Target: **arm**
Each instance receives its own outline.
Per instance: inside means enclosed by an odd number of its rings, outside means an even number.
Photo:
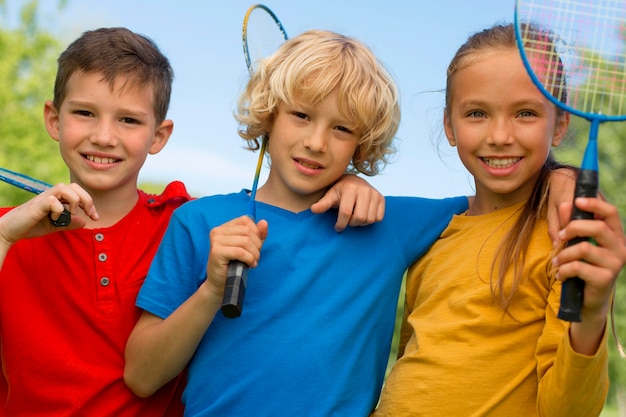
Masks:
[[[90,195],[77,184],[58,184],[8,212],[0,218],[0,267],[11,245],[21,239],[42,236],[56,231],[77,229],[83,227],[86,223],[85,219],[75,215],[80,207],[92,220],[98,220],[98,215]],[[66,205],[73,216],[70,225],[63,227],[57,227],[52,225],[48,218],[48,214],[54,219],[58,219]]]
[[[311,206],[312,213],[322,213],[332,208],[338,208],[338,218],[335,229],[339,232],[345,229],[348,225],[352,227],[361,226],[365,226],[382,220],[384,216],[385,206],[385,200],[383,195],[381,194],[366,181],[358,176],[350,174],[344,174],[326,193],[319,201]]]
[[[602,410],[608,389],[608,371],[607,318],[616,278],[626,261],[626,246],[618,211],[600,198],[576,199],[577,206],[586,211],[595,213],[597,219],[569,221],[572,203],[565,203],[559,212],[561,221],[565,226],[557,235],[563,241],[578,236],[587,236],[597,241],[597,247],[586,241],[564,249],[554,258],[553,263],[558,270],[556,276],[559,282],[576,275],[586,282],[583,305],[583,322],[569,324],[556,318],[560,302],[560,283],[556,282],[549,296],[545,328],[538,344],[537,355],[539,381],[538,406],[542,416],[596,415]]]
[[[145,311],[131,333],[126,348],[126,363],[124,371],[124,379],[129,388],[142,397],[149,396],[181,372],[190,360],[210,324],[221,307],[228,265],[231,260],[240,260],[252,267],[256,266],[260,257],[260,250],[267,233],[267,221],[261,220],[257,225],[247,216],[242,216],[211,230],[210,235],[211,248],[207,265],[207,278],[193,294],[170,315],[164,319]]]

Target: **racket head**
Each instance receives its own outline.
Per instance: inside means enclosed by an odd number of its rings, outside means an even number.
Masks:
[[[17,187],[35,194],[39,194],[48,189],[52,187],[52,185],[20,173],[8,170],[9,169],[0,168],[0,180]]]
[[[289,38],[282,24],[274,12],[268,7],[262,4],[253,4],[247,11],[244,18],[242,30],[242,39],[244,56],[250,75],[256,70],[259,60],[268,56],[275,52],[282,43]]]
[[[526,68],[533,82],[549,100],[562,109],[584,118],[601,122],[626,120],[626,5],[623,0],[516,0],[514,20],[517,45]]]

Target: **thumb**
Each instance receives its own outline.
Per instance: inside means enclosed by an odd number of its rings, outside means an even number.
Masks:
[[[261,239],[264,241],[266,239],[268,232],[268,222],[265,220],[260,220],[257,224],[257,226],[259,230]]]

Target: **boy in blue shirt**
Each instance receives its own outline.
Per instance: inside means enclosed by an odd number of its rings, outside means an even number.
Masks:
[[[316,215],[309,209],[347,169],[374,176],[393,151],[392,143],[400,118],[398,95],[394,82],[369,49],[356,40],[329,31],[309,31],[289,40],[253,74],[240,100],[237,117],[241,127],[240,135],[257,149],[256,137],[265,137],[272,166],[266,183],[258,190],[256,206],[257,222],[243,215],[250,200],[248,192],[202,198],[185,205],[174,214],[136,303],[144,312],[127,343],[125,381],[140,396],[150,395],[188,365],[188,383],[183,399],[187,415],[324,416],[367,416],[375,407],[384,376],[393,330],[399,289],[404,270],[431,246],[454,214],[467,210],[467,197],[438,200],[404,197],[386,198],[384,220],[369,226],[334,232],[335,213]],[[250,266],[244,313],[234,321],[219,313],[229,263],[236,259]]]

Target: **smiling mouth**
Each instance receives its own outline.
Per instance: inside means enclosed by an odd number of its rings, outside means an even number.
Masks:
[[[521,157],[509,158],[481,158],[483,162],[487,165],[492,168],[505,168],[513,165],[518,162],[522,159]]]
[[[321,166],[317,164],[312,163],[300,160],[297,159],[296,162],[302,166],[309,169],[321,169]]]
[[[119,159],[112,158],[108,157],[100,157],[89,155],[84,155],[85,158],[92,162],[99,164],[111,164],[119,161]]]

